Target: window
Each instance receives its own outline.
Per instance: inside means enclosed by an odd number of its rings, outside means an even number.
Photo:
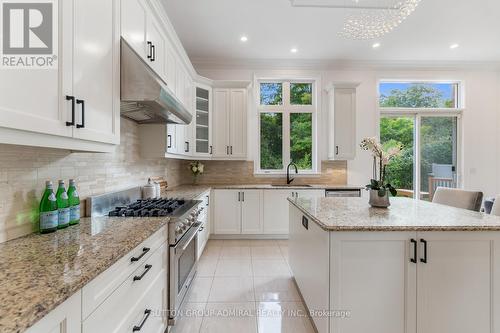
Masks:
[[[260,81],[258,105],[259,117],[259,145],[260,157],[256,166],[256,173],[284,173],[288,164],[294,162],[301,171],[316,172],[314,136],[316,103],[314,95],[314,81]]]
[[[444,109],[455,109],[459,108],[459,83],[420,82],[392,82],[388,81],[379,83],[379,106],[383,108],[421,108]]]
[[[459,146],[459,122],[461,118],[461,112],[453,109],[459,109],[458,92],[460,88],[459,83],[434,83],[430,84],[414,83],[393,83],[381,82],[379,86],[381,114],[380,127],[380,140],[385,149],[395,145],[403,145],[402,154],[393,160],[387,169],[387,179],[399,190],[399,195],[417,198],[423,200],[432,200],[436,187],[455,187],[459,185],[458,171],[460,151]]]

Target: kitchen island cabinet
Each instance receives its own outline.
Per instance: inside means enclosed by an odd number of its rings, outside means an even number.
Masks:
[[[364,198],[290,198],[290,232],[289,249],[291,270],[319,332],[342,333],[370,332],[375,333],[436,333],[497,332],[500,324],[500,313],[496,310],[500,303],[499,283],[496,278],[500,272],[500,218],[446,206],[403,198],[394,198],[389,209],[371,208]]]

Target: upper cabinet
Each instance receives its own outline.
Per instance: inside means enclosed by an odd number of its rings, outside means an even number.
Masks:
[[[215,88],[213,94],[214,94],[213,127],[213,157],[228,159],[240,159],[242,160],[246,158],[247,116],[247,89],[219,88]]]
[[[328,89],[329,101],[329,110],[328,131],[329,135],[328,156],[329,160],[351,160],[355,158],[356,150],[356,88],[359,83],[335,83]]]
[[[114,144],[118,144],[120,139],[119,98],[119,16],[120,4],[118,0],[74,0],[55,2],[54,15],[60,18],[54,35],[53,52],[57,61],[54,67],[33,69],[29,68],[0,68],[0,119],[1,143],[19,144],[92,151],[112,151]]]
[[[212,109],[211,105],[212,101],[212,91],[210,87],[202,85],[197,85],[195,92],[195,116],[194,120],[195,132],[195,141],[194,154],[200,156],[210,156],[212,153],[212,144],[211,140],[212,130],[211,132],[212,124]]]

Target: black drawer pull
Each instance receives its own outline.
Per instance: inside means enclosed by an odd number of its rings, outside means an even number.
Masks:
[[[66,126],[71,126],[75,125],[75,98],[76,97],[67,95],[66,98],[67,101],[71,101],[72,103],[71,115],[72,114],[71,122],[66,121]]]
[[[156,59],[156,51],[155,46],[153,43],[151,46],[152,52],[152,56],[150,60],[152,62],[154,62]]]
[[[147,58],[150,59],[152,58],[152,43],[151,41],[147,41],[148,49],[148,53]]]
[[[146,253],[150,251],[150,248],[146,247],[145,246],[142,250],[143,252],[137,257],[133,257],[131,258],[131,262],[139,261]]]
[[[146,266],[145,264],[145,269],[143,273],[139,276],[134,276],[133,281],[138,281],[142,279],[148,272],[152,267],[152,265],[148,264]]]
[[[302,224],[305,229],[308,230],[308,219],[304,216],[302,216]]]
[[[76,104],[81,104],[81,108],[82,112],[81,117],[81,124],[76,124],[76,128],[84,128],[85,126],[85,102],[84,100],[76,99]]]
[[[135,332],[140,331],[149,317],[151,313],[151,311],[150,309],[146,309],[144,312],[145,315],[139,326],[134,326],[132,331]]]
[[[413,245],[413,258],[412,258],[409,260],[413,263],[416,263],[417,261],[417,241],[415,239],[411,239],[410,241]]]
[[[427,241],[424,239],[420,239],[420,241],[424,246],[424,257],[419,260],[423,263],[427,263]]]

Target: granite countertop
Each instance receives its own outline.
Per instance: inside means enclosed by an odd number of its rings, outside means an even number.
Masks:
[[[370,207],[367,198],[288,198],[289,201],[323,229],[329,231],[500,231],[500,217],[423,201],[397,197],[391,199],[391,206],[387,209]]]
[[[121,218],[97,217],[95,218],[82,218],[80,224],[49,234],[33,234],[0,244],[0,298],[1,302],[0,313],[0,333],[23,332],[105,270],[169,222],[167,218]]]
[[[293,185],[281,185],[261,184],[215,184],[211,185],[182,185],[167,189],[163,194],[164,196],[177,198],[194,199],[210,189],[289,189],[296,190],[303,189],[305,190],[310,189],[333,189],[348,190],[355,189],[353,190],[363,189],[365,186],[345,185],[333,185],[323,184],[307,186]]]

